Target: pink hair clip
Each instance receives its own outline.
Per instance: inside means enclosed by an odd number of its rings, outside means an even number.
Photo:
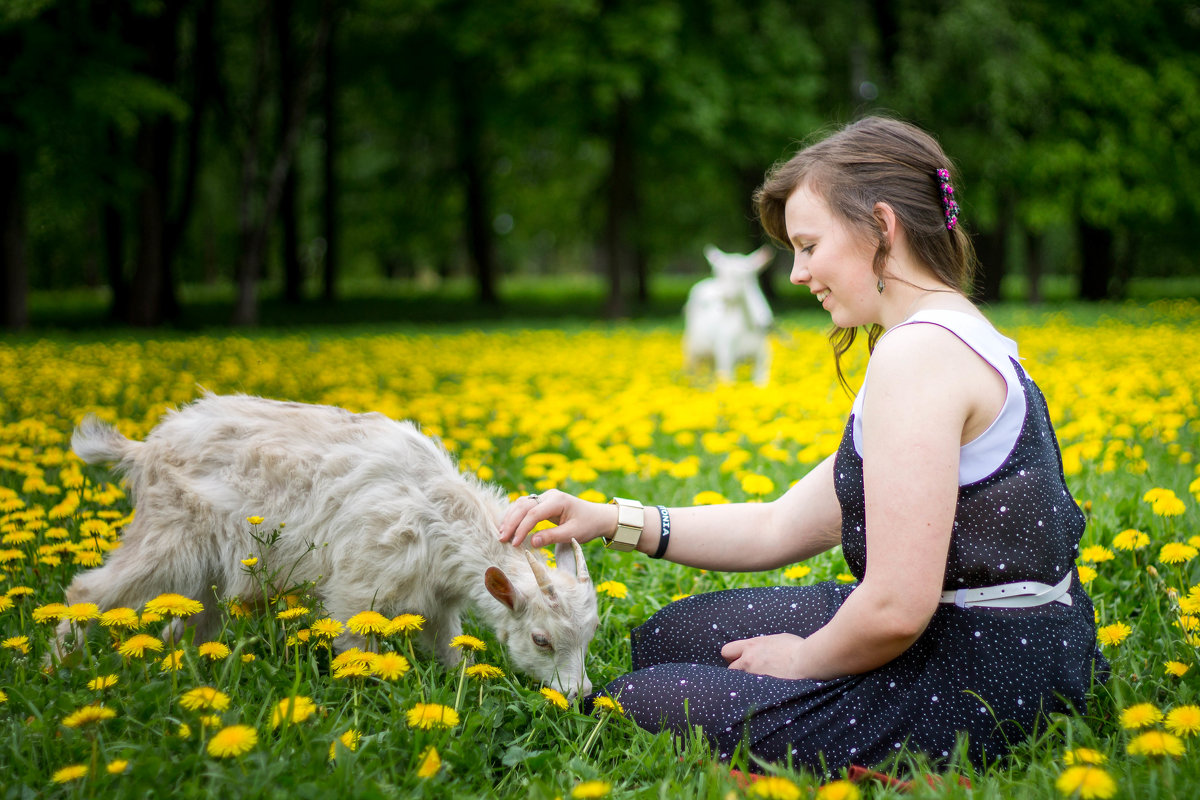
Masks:
[[[948,170],[943,168],[935,171],[941,187],[942,203],[946,219],[946,230],[952,230],[957,226],[959,207],[953,198],[954,190],[950,182],[950,176]]]

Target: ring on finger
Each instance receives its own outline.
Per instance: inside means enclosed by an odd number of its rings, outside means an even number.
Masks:
[[[532,499],[535,503],[535,504],[539,502],[539,494],[532,493],[525,496],[529,499]]]

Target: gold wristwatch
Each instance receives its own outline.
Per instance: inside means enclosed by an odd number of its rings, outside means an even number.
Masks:
[[[605,541],[605,546],[618,551],[629,551],[634,549],[638,543],[642,534],[644,525],[644,517],[643,504],[638,501],[617,497],[613,497],[610,503],[618,505],[618,522],[617,527],[611,539]]]

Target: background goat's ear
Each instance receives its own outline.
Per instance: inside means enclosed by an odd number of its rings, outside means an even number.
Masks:
[[[768,243],[762,246],[751,255],[754,260],[756,271],[761,271],[773,262],[776,254],[776,249],[772,244]]]
[[[492,596],[511,610],[516,611],[521,604],[521,595],[503,571],[492,565],[485,572],[485,587]]]
[[[715,246],[711,244],[707,244],[703,250],[706,259],[715,270],[722,257],[726,255],[725,253]]]

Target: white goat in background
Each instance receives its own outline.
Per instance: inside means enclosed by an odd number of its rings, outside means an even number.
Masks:
[[[341,621],[370,608],[386,616],[415,612],[426,618],[422,643],[449,666],[461,657],[448,643],[462,632],[460,614],[470,604],[504,644],[515,667],[568,694],[592,690],[585,668],[586,649],[598,625],[596,597],[579,544],[558,547],[556,569],[550,569],[533,552],[499,542],[497,528],[509,503],[501,490],[460,472],[448,452],[409,422],[397,422],[377,413],[357,414],[339,408],[212,394],[165,416],[143,443],[133,441],[91,416],[76,429],[71,446],[85,462],[115,461],[125,474],[137,513],[103,566],[77,575],[66,591],[67,603],[92,602],[104,610],[122,606],[136,609],[162,593],[175,592],[203,602],[205,610],[185,621],[201,642],[219,626],[218,598],[239,597],[244,603],[261,600],[260,584],[241,563],[252,554],[290,571],[290,584],[312,581],[330,616]],[[266,553],[245,518],[261,515],[267,529],[287,523]],[[346,632],[336,643],[339,649],[362,644],[362,638]],[[67,621],[59,629],[60,645],[71,629]]]
[[[729,254],[710,244],[705,247],[704,253],[715,274],[695,284],[689,292],[685,307],[684,360],[686,370],[694,371],[701,362],[712,360],[719,380],[732,380],[737,362],[754,360],[754,379],[757,384],[766,385],[769,379],[771,353],[768,335],[773,319],[770,307],[758,284],[758,275],[773,259],[776,250],[768,244],[749,254]]]

